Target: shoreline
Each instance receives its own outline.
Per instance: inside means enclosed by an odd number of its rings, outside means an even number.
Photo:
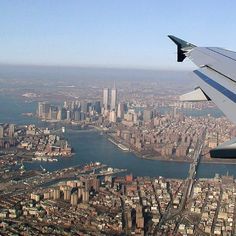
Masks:
[[[106,131],[103,130],[102,128],[94,126],[95,125],[88,125],[88,128],[75,129],[67,128],[67,131],[70,132],[80,133],[87,132],[95,132],[99,133],[100,132],[104,132],[102,135],[104,135],[108,141],[112,142],[118,149],[124,152],[128,152],[123,150],[119,147],[115,143],[119,144],[120,143],[129,149],[128,153],[129,152],[133,154],[138,158],[146,160],[157,161],[167,162],[186,163],[191,163],[192,161],[193,160],[181,159],[168,159],[163,157],[151,156],[153,155],[145,156],[143,155],[139,152],[130,148],[130,145],[125,144],[122,142],[116,140],[112,135],[106,134]],[[236,159],[227,159],[223,160],[225,159],[201,159],[200,164],[209,164],[228,165],[236,165]]]
[[[179,159],[168,159],[161,157],[147,156],[147,157],[143,155],[137,151],[129,147],[129,145],[124,145],[129,148],[129,152],[133,153],[136,157],[142,159],[146,160],[159,161],[166,162],[189,163],[189,164],[192,163],[192,160]],[[236,165],[236,158],[234,162],[232,159],[217,159],[219,160],[214,159],[210,159],[206,160],[207,159],[201,159],[200,164],[211,164],[232,165]],[[108,140],[114,144],[119,150],[120,148],[116,144],[117,140],[115,140],[112,136],[108,135],[106,135],[107,139]],[[93,131],[97,131],[96,129]]]

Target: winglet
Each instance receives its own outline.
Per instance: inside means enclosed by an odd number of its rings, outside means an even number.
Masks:
[[[177,60],[178,62],[182,62],[185,58],[186,57],[185,53],[195,47],[196,47],[196,46],[183,40],[176,37],[172,35],[168,35],[168,36],[177,46]]]

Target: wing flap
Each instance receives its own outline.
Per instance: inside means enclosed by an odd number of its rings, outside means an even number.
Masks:
[[[210,99],[202,90],[202,89],[198,87],[198,88],[195,89],[195,90],[188,93],[184,94],[180,96],[180,101],[194,102],[201,101],[209,101]]]
[[[203,93],[214,102],[224,113],[232,122],[236,124],[236,53],[225,49],[213,47],[200,47],[192,46],[188,47],[189,43],[172,36],[168,36],[177,44],[178,53],[183,59],[187,57],[195,63],[200,69],[194,71],[194,76],[198,78],[198,84]],[[230,141],[225,143],[210,151],[211,157],[220,158],[236,158],[236,138]],[[188,93],[184,98],[190,97],[195,93]],[[177,61],[183,61],[182,59]]]
[[[226,78],[236,82],[236,53],[230,51],[225,49],[212,47],[207,47],[205,48],[201,47],[198,47],[194,48],[185,54],[191,60],[198,66],[201,67],[207,67],[212,70],[222,75]]]
[[[235,109],[236,107],[236,85],[233,81],[225,79],[224,76],[221,75],[215,72],[210,71],[206,68],[201,68],[203,69],[195,70],[193,75],[197,76],[199,82],[199,86],[210,99],[217,105],[232,122],[236,123]]]

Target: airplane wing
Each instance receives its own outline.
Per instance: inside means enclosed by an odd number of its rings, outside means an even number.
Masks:
[[[199,47],[171,35],[167,36],[177,45],[177,61],[182,62],[187,57],[196,65],[200,68],[192,72],[199,80],[199,87],[193,92],[181,96],[180,99],[184,101],[195,101],[212,100],[235,125],[236,123],[236,52],[216,47]],[[225,143],[210,151],[212,157],[236,158],[236,141],[234,140],[229,143]]]

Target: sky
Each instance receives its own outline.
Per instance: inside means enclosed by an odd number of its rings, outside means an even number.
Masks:
[[[236,32],[235,28],[236,16],[235,12],[236,6],[236,1],[210,0],[200,0],[196,1],[186,0],[65,0],[0,0],[0,64],[7,64],[59,65],[64,66],[86,66],[156,69],[167,69],[171,70],[180,69],[189,69],[193,67],[190,62],[176,63],[176,47],[167,37],[169,33],[199,46],[219,46],[236,51]]]

